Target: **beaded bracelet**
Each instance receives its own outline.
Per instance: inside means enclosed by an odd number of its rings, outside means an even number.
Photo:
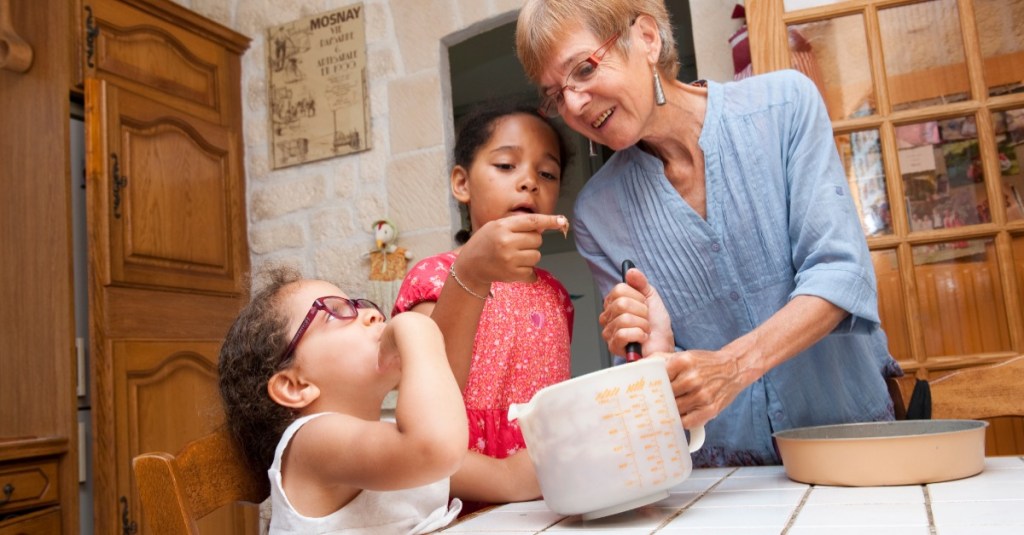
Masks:
[[[489,291],[487,295],[483,296],[475,292],[469,288],[462,282],[456,274],[454,266],[454,262],[448,269],[449,274],[461,288],[471,295],[477,298],[485,301],[488,299],[493,298],[493,293]]]

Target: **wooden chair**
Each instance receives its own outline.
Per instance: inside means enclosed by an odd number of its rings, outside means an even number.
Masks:
[[[138,455],[132,460],[147,533],[172,535],[198,534],[197,521],[223,506],[235,502],[261,503],[269,494],[269,480],[265,477],[257,477],[248,467],[241,452],[227,431],[220,430],[191,442],[175,455],[164,452],[154,452]]]
[[[981,419],[1008,416],[1024,417],[1024,355],[995,365],[962,369],[929,382],[932,401],[932,419]]]
[[[990,425],[986,430],[986,455],[1024,455],[1024,361],[1023,355],[998,364],[961,369],[925,383],[927,395],[919,398],[906,394],[916,383],[912,377],[900,378],[899,383],[903,388],[894,384],[889,384],[897,419],[928,417],[935,419],[982,419],[990,421]]]

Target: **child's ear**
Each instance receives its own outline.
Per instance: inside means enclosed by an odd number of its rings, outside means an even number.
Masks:
[[[287,369],[275,373],[268,382],[268,393],[272,400],[278,404],[293,409],[300,409],[307,406],[318,398],[320,394],[319,388],[314,384],[304,380],[292,369]]]
[[[470,200],[468,171],[460,165],[456,165],[452,170],[450,179],[452,195],[459,203],[467,204]]]

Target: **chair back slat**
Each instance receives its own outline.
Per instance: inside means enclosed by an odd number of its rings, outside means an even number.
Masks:
[[[996,365],[962,369],[949,375],[930,381],[932,404],[932,419],[981,419],[1008,416],[1024,416],[1024,356],[1020,356]]]
[[[163,535],[198,534],[197,521],[219,508],[234,502],[261,503],[269,494],[269,480],[265,477],[258,477],[250,471],[240,451],[227,431],[221,430],[202,437],[188,444],[175,455],[164,452],[143,453],[132,460],[148,533]]]

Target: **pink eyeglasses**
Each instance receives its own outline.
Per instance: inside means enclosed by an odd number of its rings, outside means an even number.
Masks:
[[[351,320],[358,317],[360,309],[373,309],[385,316],[378,305],[367,299],[352,299],[336,296],[325,296],[316,299],[288,345],[278,359],[278,366],[286,360],[294,351],[300,340],[319,311],[323,310],[336,319],[345,320]]]

